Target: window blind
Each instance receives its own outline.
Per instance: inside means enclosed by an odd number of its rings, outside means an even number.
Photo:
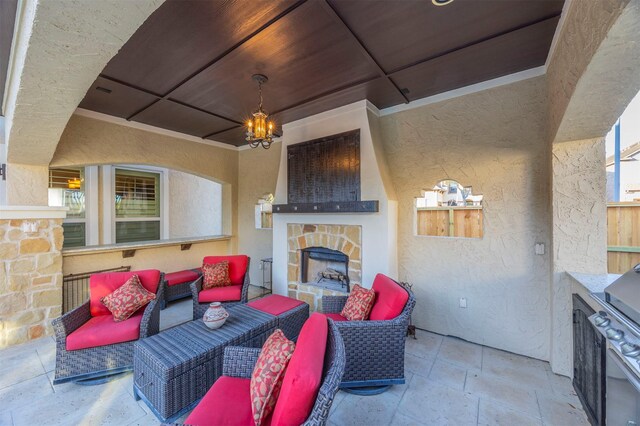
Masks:
[[[160,217],[159,174],[120,169],[116,169],[115,178],[115,192],[116,218],[133,218]]]

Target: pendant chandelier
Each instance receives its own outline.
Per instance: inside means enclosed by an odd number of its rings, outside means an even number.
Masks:
[[[263,101],[262,96],[262,84],[265,84],[268,80],[267,76],[260,74],[255,74],[251,78],[257,82],[259,90],[259,106],[257,111],[253,112],[253,118],[249,120],[246,125],[247,126],[246,139],[252,148],[256,148],[261,145],[265,150],[269,148],[273,141],[273,135],[274,125],[272,121],[267,122],[268,113],[264,111],[262,105]]]

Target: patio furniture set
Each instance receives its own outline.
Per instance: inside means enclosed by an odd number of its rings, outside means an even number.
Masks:
[[[247,303],[248,271],[250,259],[246,255],[205,257],[203,265],[228,261],[229,288],[219,287],[204,290],[202,270],[189,270],[165,275],[157,270],[105,273],[90,276],[90,301],[53,321],[56,338],[56,364],[54,385],[70,381],[80,384],[97,384],[113,379],[115,375],[134,370],[134,398],[143,400],[161,421],[173,421],[193,409],[186,424],[253,424],[249,383],[263,345],[281,330],[284,338],[297,343],[282,382],[281,398],[277,399],[270,420],[276,424],[325,424],[333,398],[339,387],[364,394],[378,392],[393,384],[404,383],[404,342],[411,312],[415,303],[412,293],[388,277],[378,273],[370,291],[370,313],[367,321],[352,321],[343,316],[348,296],[327,296],[323,298],[324,315],[317,313],[309,317],[309,304],[281,295],[271,295]],[[135,275],[146,291],[155,294],[155,298],[123,321],[116,322],[104,299],[127,285]],[[193,300],[193,321],[159,332],[159,315],[166,302],[190,295]],[[211,331],[201,319],[210,302],[222,302],[230,316],[221,328]]]

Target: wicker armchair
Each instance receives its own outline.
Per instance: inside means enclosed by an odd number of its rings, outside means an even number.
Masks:
[[[68,336],[92,319],[91,302],[87,301],[82,305],[52,321],[56,342],[56,361],[54,385],[71,381],[86,384],[99,384],[109,380],[109,377],[133,369],[133,351],[135,340],[98,346],[75,350],[67,350],[67,340]],[[163,274],[157,271],[159,275],[159,280],[157,284],[156,299],[152,300],[144,309],[140,323],[139,334],[139,339],[157,334],[160,326],[160,306],[162,302],[162,287]],[[113,274],[121,274],[124,280],[139,271],[112,273]]]
[[[247,303],[248,299],[248,292],[250,281],[249,275],[250,257],[242,255],[236,255],[232,256],[215,256],[205,257],[203,263],[216,263],[225,260],[230,260],[230,274],[233,284],[242,286],[239,297],[235,300],[211,300],[200,303],[200,293],[203,291],[202,288],[204,277],[202,276],[190,285],[193,302],[193,321],[202,318],[210,303],[216,301],[222,302],[226,306],[231,306],[242,303]],[[237,271],[231,269],[235,267],[234,262],[242,263],[246,258],[246,266],[243,271]]]
[[[399,315],[391,320],[341,321],[335,322],[344,342],[346,355],[346,367],[340,388],[350,389],[366,387],[381,387],[405,383],[404,372],[405,344],[406,335],[410,317],[415,304],[415,298],[411,291],[405,288],[409,295],[407,302]],[[323,313],[340,314],[347,300],[347,296],[323,296],[322,301],[322,307]]]
[[[327,340],[327,349],[325,355],[322,381],[311,412],[303,425],[308,426],[321,426],[326,425],[332,403],[338,390],[341,379],[345,369],[345,348],[335,323],[330,319]],[[250,379],[261,350],[257,348],[233,347],[227,347],[224,352],[223,369],[223,376]]]

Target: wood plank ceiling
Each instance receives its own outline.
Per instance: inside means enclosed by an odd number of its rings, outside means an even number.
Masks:
[[[245,144],[242,124],[257,106],[257,87],[250,77],[256,73],[266,74],[270,80],[263,88],[264,106],[278,125],[366,98],[381,109],[490,79],[539,66],[544,64],[558,23],[564,0],[456,0],[446,6],[436,6],[429,0],[207,0],[167,0],[139,29],[108,64],[87,93],[80,107],[138,122],[238,146]]]

